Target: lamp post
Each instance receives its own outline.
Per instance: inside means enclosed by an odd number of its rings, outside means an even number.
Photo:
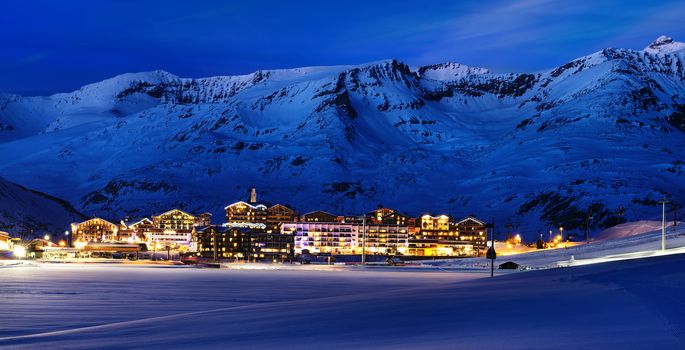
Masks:
[[[67,246],[69,247],[71,246],[70,242],[69,231],[65,230],[64,235],[66,236],[67,240]]]
[[[669,202],[668,200],[664,199],[663,199],[659,202],[662,203],[662,230],[661,249],[663,251],[665,251],[665,204]]]
[[[563,232],[564,228],[562,227],[559,228],[560,232],[560,237],[561,237],[560,241],[563,241],[564,239]]]

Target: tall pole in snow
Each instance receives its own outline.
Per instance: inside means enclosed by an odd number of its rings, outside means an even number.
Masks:
[[[660,201],[662,204],[662,230],[661,249],[663,251],[665,251],[665,204],[669,202],[665,199],[664,199]]]

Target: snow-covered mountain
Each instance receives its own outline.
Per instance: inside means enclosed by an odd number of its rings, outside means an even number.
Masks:
[[[624,219],[643,219],[661,214],[654,204],[665,195],[680,203],[685,193],[685,58],[681,44],[663,36],[643,50],[606,49],[543,72],[500,74],[452,63],[413,68],[394,59],[355,66],[316,67],[262,71],[242,76],[184,79],[162,71],[121,75],[71,92],[45,97],[0,96],[0,174],[10,180],[68,200],[84,213],[116,219],[124,215],[146,215],[176,206],[192,211],[211,211],[220,219],[222,207],[246,195],[249,188],[257,187],[263,200],[287,203],[302,211],[322,208],[341,213],[357,213],[381,203],[417,215],[426,212],[495,217],[499,224],[513,223],[530,236],[547,227],[563,225],[567,230],[584,227],[589,212],[593,213],[592,227],[605,227]]]
[[[63,232],[70,223],[83,220],[84,216],[76,211],[70,204],[62,200],[24,187],[10,182],[0,177],[0,231],[7,231],[25,238],[32,238],[36,236],[41,236],[46,232],[57,234]]]

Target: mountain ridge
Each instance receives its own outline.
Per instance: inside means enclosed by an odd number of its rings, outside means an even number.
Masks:
[[[458,215],[473,213],[519,223],[531,234],[550,226],[583,227],[588,211],[598,212],[590,226],[597,230],[615,221],[649,215],[656,200],[668,192],[677,202],[685,192],[681,182],[683,158],[675,151],[683,146],[685,91],[682,52],[660,53],[622,49],[605,49],[538,73],[491,73],[487,69],[448,63],[414,68],[394,59],[355,66],[314,67],[259,71],[246,75],[187,79],[162,71],[129,74],[96,83],[70,93],[41,97],[0,96],[0,153],[15,156],[0,167],[0,173],[12,180],[67,199],[87,214],[116,216],[144,214],[175,206],[190,210],[215,212],[256,185],[272,201],[290,202],[303,211],[320,208],[343,213],[362,211],[383,202],[416,215],[432,210]],[[73,179],[50,173],[64,168],[74,169]]]

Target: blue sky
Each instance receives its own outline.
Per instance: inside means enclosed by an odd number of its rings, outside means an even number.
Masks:
[[[74,90],[83,85],[126,72],[163,69],[184,77],[244,74],[260,69],[286,68],[315,65],[355,64],[395,57],[413,66],[450,61],[486,67],[498,72],[538,70],[555,66],[606,47],[642,48],[662,33],[685,42],[685,27],[682,23],[685,1],[590,1],[586,0],[566,1],[536,0],[504,1],[405,1],[382,2],[350,0],[341,2],[307,1],[98,1],[2,1],[0,10],[0,93],[45,94]]]

